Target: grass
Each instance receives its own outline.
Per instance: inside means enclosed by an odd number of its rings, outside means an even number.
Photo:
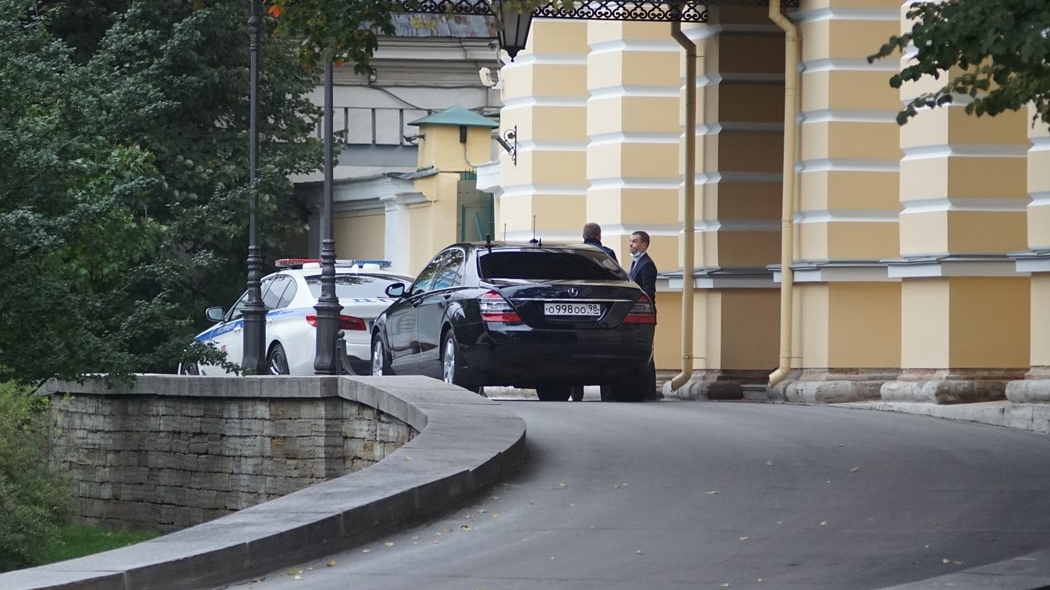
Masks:
[[[102,552],[152,539],[158,537],[160,533],[149,531],[113,531],[96,527],[80,525],[73,525],[62,528],[58,541],[50,552],[48,562],[51,563]]]

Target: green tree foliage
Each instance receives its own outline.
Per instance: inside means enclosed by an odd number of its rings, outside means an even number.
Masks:
[[[201,311],[206,305],[232,302],[244,287],[247,240],[248,89],[247,2],[211,1],[125,0],[116,16],[117,0],[72,0],[39,4],[33,0],[0,0],[0,282],[0,376],[29,382],[54,376],[72,378],[88,373],[171,372],[180,359],[208,354],[187,344],[203,320]],[[290,237],[305,232],[306,210],[292,198],[290,176],[319,168],[320,144],[311,138],[319,113],[306,97],[316,82],[296,61],[294,44],[263,36],[259,96],[260,145],[259,218],[263,250],[277,256]],[[83,23],[74,16],[104,14],[96,23]]]
[[[394,34],[391,16],[397,5],[389,0],[271,0],[266,13],[275,18],[278,34],[299,40],[299,56],[302,63],[314,68],[327,54],[334,63],[352,62],[355,72],[362,74],[371,71],[371,59],[378,46],[379,36]]]
[[[32,397],[27,390],[6,383],[0,385],[0,571],[9,571],[43,563],[56,542],[61,528],[71,518],[70,484],[64,476],[48,467],[48,399]]]
[[[901,50],[908,57],[907,66],[889,80],[892,87],[899,88],[905,83],[931,77],[948,81],[939,89],[916,96],[897,117],[898,122],[903,125],[921,109],[944,105],[960,97],[967,97],[966,113],[993,116],[1008,110],[1017,110],[1031,103],[1038,111],[1034,118],[1050,125],[1050,3],[1045,0],[948,0],[941,2],[924,1],[911,4],[905,16],[915,24],[909,33],[893,36],[868,62],[887,57]]]

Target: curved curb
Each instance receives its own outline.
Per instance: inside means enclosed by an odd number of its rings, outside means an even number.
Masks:
[[[524,421],[494,402],[457,387],[424,377],[325,377],[295,378],[295,384],[282,378],[246,377],[243,382],[251,390],[263,392],[291,385],[301,391],[312,381],[317,397],[335,396],[374,407],[414,427],[420,434],[375,465],[202,524],[135,545],[77,559],[0,574],[0,588],[7,590],[189,590],[231,583],[360,545],[447,511],[520,468],[526,457]],[[152,375],[139,377],[132,389],[179,395],[201,395],[214,388],[228,390],[235,380],[228,378],[194,378]]]

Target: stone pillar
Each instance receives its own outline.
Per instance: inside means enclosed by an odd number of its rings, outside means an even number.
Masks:
[[[680,267],[678,207],[681,182],[679,141],[682,133],[680,92],[682,85],[680,66],[682,49],[672,37],[669,23],[588,21],[586,128],[588,140],[586,155],[586,217],[602,226],[603,243],[615,250],[622,265],[629,269],[630,257],[627,245],[631,232],[643,229],[651,235],[650,255],[662,273]],[[657,306],[660,311],[655,350],[657,369],[675,369],[680,363],[681,322],[675,320],[681,298],[679,293],[669,293],[658,284]]]
[[[513,165],[510,155],[500,148],[502,194],[499,203],[496,230],[496,238],[524,242],[532,238],[534,227],[541,240],[581,241],[581,230],[585,221],[587,181],[586,177],[587,39],[587,22],[550,19],[534,19],[527,47],[514,61],[504,65],[502,75],[504,83],[500,133],[505,133],[517,125],[517,163]]]
[[[779,262],[784,96],[784,33],[769,20],[766,7],[711,6],[710,23],[685,31],[698,44],[697,187],[696,219],[684,221],[695,225],[693,368],[691,379],[673,395],[683,398],[740,398],[742,383],[764,383],[777,363],[779,298],[769,265]]]
[[[792,401],[828,402],[878,398],[881,384],[898,376],[901,348],[900,280],[889,278],[883,259],[897,257],[899,242],[898,197],[900,150],[899,127],[894,118],[900,109],[899,93],[887,83],[899,64],[891,59],[869,64],[865,58],[900,29],[899,0],[868,0],[864,11],[850,10],[856,3],[849,0],[819,0],[805,3],[794,16],[803,39],[800,128],[802,151],[800,159],[796,233],[798,246],[795,265],[796,335],[793,363],[797,380],[785,382],[779,389]]]
[[[1031,200],[1027,208],[1028,249],[1014,255],[1018,272],[1031,272],[1030,367],[1025,380],[1009,382],[1006,391],[1008,399],[1017,403],[1034,402],[1050,402],[1050,332],[1047,328],[1050,324],[1050,134],[1046,123],[1039,121],[1029,127],[1029,135],[1032,145],[1028,153],[1028,188]],[[1036,112],[1030,108],[1028,113],[1030,121]]]
[[[1017,272],[1008,254],[1026,248],[1027,167],[1029,146],[1026,113],[1005,113],[994,118],[969,116],[964,111],[965,97],[958,97],[953,104],[923,111],[901,129],[902,158],[900,173],[900,258],[890,261],[889,275],[901,279],[901,378],[881,386],[882,399],[891,400],[954,403],[1004,399],[1006,382],[1023,377],[1029,366],[1031,281]],[[901,100],[906,101],[920,92],[937,89],[944,78],[902,87]],[[911,27],[903,18],[910,1],[901,7],[903,28]]]

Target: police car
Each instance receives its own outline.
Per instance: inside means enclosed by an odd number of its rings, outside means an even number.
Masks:
[[[286,258],[275,261],[278,271],[261,279],[262,299],[267,308],[265,331],[266,341],[265,350],[267,371],[271,374],[313,375],[316,343],[317,312],[314,308],[321,293],[321,260]],[[370,332],[373,319],[393,301],[384,293],[387,286],[396,283],[410,284],[413,278],[383,270],[390,265],[385,261],[337,260],[335,266],[335,280],[336,294],[342,307],[338,328],[343,331],[349,364],[354,373],[370,374]],[[205,316],[216,324],[197,335],[195,339],[208,344],[227,354],[227,363],[241,365],[243,354],[243,311],[248,299],[246,291],[228,311],[220,307],[208,307]],[[229,372],[219,365],[198,364],[179,367],[182,374],[225,375]]]

